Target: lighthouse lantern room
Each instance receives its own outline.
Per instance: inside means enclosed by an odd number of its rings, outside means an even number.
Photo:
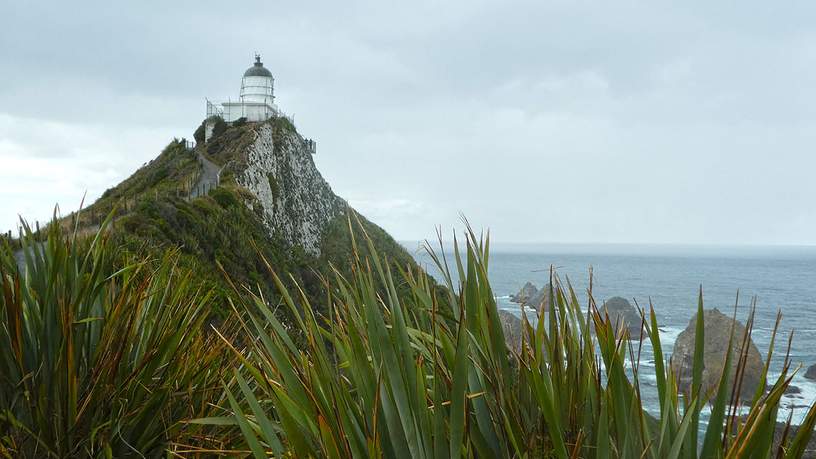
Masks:
[[[233,122],[242,118],[250,122],[257,122],[264,121],[276,115],[278,111],[274,103],[274,79],[270,71],[263,66],[260,55],[256,54],[254,64],[245,71],[241,82],[240,95],[237,101],[229,100],[220,104],[207,100],[207,118],[220,117],[227,122]]]

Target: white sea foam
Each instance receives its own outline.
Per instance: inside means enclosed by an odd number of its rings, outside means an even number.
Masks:
[[[799,388],[801,393],[795,394],[784,394],[781,401],[781,408],[778,414],[778,420],[785,422],[791,411],[793,412],[792,423],[797,424],[801,423],[809,408],[816,400],[816,383],[805,378],[801,374],[797,374],[790,384]],[[775,382],[780,374],[773,374],[769,373],[768,379],[771,384]]]
[[[659,334],[661,342],[661,347],[663,348],[664,354],[671,352],[671,348],[674,344],[676,340],[679,335],[685,329],[682,327],[667,326],[665,327],[659,327]]]

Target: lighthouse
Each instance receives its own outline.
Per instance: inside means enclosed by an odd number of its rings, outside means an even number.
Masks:
[[[198,129],[196,136],[197,141],[208,142],[214,135],[227,129],[228,125],[237,126],[247,122],[255,123],[262,122],[274,117],[284,118],[294,127],[294,119],[280,111],[274,102],[274,79],[272,74],[263,64],[260,54],[255,54],[255,62],[243,73],[238,99],[219,103],[206,99],[206,117],[203,123],[203,135],[200,135]],[[301,137],[305,148],[311,154],[316,154],[316,144],[313,140]],[[216,130],[217,125],[224,127]]]
[[[260,54],[256,54],[254,63],[244,73],[242,77],[240,91],[238,100],[229,100],[219,104],[207,100],[207,118],[219,117],[228,123],[243,119],[249,122],[257,122],[264,121],[279,113],[274,103],[274,79],[272,73],[263,65]]]
[[[253,66],[247,69],[243,75],[240,93],[240,101],[243,103],[255,103],[272,106],[274,99],[273,91],[274,79],[270,71],[264,67],[261,61],[260,55],[256,54]]]

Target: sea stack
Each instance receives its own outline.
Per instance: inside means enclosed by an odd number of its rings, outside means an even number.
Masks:
[[[704,310],[704,345],[702,382],[701,393],[713,395],[712,390],[718,385],[725,363],[725,358],[733,327],[733,337],[730,378],[733,385],[741,345],[746,328],[739,322],[722,313],[718,309]],[[672,369],[677,379],[679,389],[684,392],[690,392],[692,380],[692,372],[697,314],[695,314],[684,331],[680,333],[675,343],[671,360]],[[763,368],[762,358],[755,344],[749,340],[743,378],[741,383],[740,396],[743,400],[752,398],[759,385]]]
[[[549,307],[550,284],[547,284],[540,289],[538,289],[532,282],[526,282],[517,294],[510,296],[511,301],[534,309],[537,311],[542,310],[546,311]]]
[[[635,335],[640,333],[642,322],[642,318],[640,314],[629,301],[622,297],[618,296],[611,298],[604,303],[601,309],[602,312],[606,312],[612,324],[616,327],[621,325],[627,329],[633,338],[637,338]]]

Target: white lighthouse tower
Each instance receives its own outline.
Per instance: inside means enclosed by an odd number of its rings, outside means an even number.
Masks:
[[[274,79],[270,71],[263,66],[260,55],[256,54],[254,64],[245,71],[241,82],[240,95],[237,101],[228,100],[219,105],[207,100],[207,118],[217,116],[228,122],[233,122],[243,118],[249,122],[257,122],[264,121],[276,115],[278,111],[274,103]]]
[[[240,94],[240,99],[242,103],[257,103],[272,106],[274,99],[273,91],[274,79],[270,71],[264,67],[261,61],[260,55],[256,54],[254,64],[244,72]]]
[[[203,138],[195,137],[199,141],[208,142],[212,137],[229,128],[225,124],[236,126],[246,122],[262,122],[274,117],[286,118],[294,127],[294,120],[280,111],[274,103],[274,79],[272,74],[263,64],[259,54],[255,54],[255,62],[243,73],[238,101],[229,100],[226,102],[216,103],[206,99],[206,117],[203,123]],[[305,147],[311,154],[316,154],[316,144],[313,140],[301,137]],[[216,126],[222,126],[216,133]],[[200,135],[198,129],[195,135]]]

